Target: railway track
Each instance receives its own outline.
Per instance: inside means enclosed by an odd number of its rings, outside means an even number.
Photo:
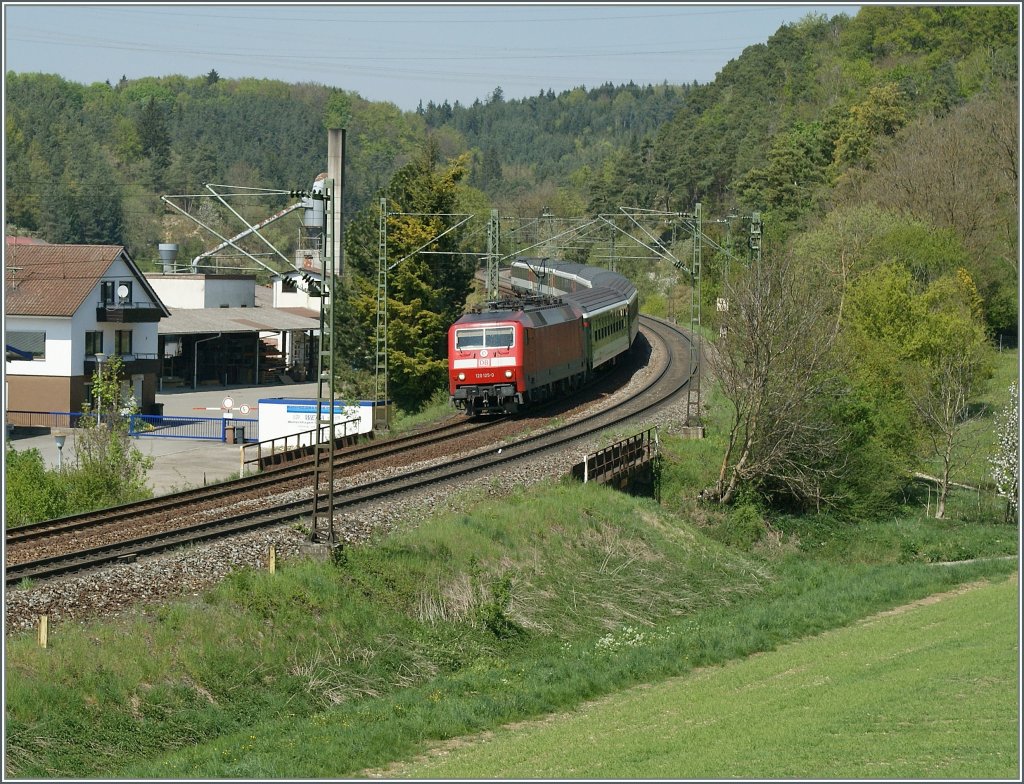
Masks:
[[[695,364],[687,336],[675,325],[644,317],[645,331],[666,347],[667,361],[642,390],[627,400],[562,427],[504,443],[499,449],[489,448],[431,466],[401,472],[395,476],[349,487],[334,488],[335,512],[441,483],[458,483],[474,473],[499,471],[502,466],[544,451],[561,448],[594,435],[613,425],[620,425],[651,412],[673,400],[693,375]],[[177,547],[253,529],[308,520],[313,508],[306,469],[305,492],[276,502],[265,496],[251,508],[186,525],[176,525],[141,536],[109,542],[95,547],[14,563],[11,558],[10,539],[5,580],[9,586],[26,579],[40,580],[97,568]],[[76,522],[86,527],[109,526],[137,519],[141,509],[136,504],[134,514],[127,506],[107,511],[106,519],[99,523]],[[198,501],[166,496],[160,514],[172,514]],[[281,498],[280,470],[260,477],[273,484],[275,497]],[[58,535],[42,526],[21,542]],[[224,487],[216,486],[216,495],[207,498],[217,504]],[[70,528],[59,535],[72,537],[83,528]],[[249,485],[248,493],[257,492],[267,484]],[[363,462],[374,459],[365,455]]]
[[[7,562],[18,562],[19,545],[45,538],[87,531],[92,528],[134,520],[154,512],[165,513],[202,504],[222,504],[231,499],[252,495],[266,489],[280,492],[308,484],[313,457],[307,457],[260,474],[169,494],[137,502],[67,517],[33,523],[6,532]],[[369,462],[413,451],[422,447],[443,443],[473,432],[479,432],[508,420],[504,418],[487,420],[454,420],[424,431],[338,450],[335,457],[335,470],[341,472]]]

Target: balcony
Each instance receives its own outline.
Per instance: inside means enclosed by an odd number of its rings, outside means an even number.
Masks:
[[[97,303],[96,314],[97,323],[127,323],[156,322],[160,320],[163,314],[159,308],[151,303],[142,302],[108,303]]]
[[[160,373],[160,357],[154,353],[128,353],[118,355],[123,363],[124,373],[128,375],[151,373]],[[97,359],[93,356],[86,356],[84,363],[84,375],[89,376],[93,375],[97,368]],[[105,368],[109,360],[109,357],[105,357],[103,363]]]

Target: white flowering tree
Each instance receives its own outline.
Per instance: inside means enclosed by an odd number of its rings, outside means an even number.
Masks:
[[[1014,518],[1019,507],[1019,404],[1017,382],[1012,382],[1009,389],[1010,398],[1006,407],[997,415],[995,423],[997,439],[994,455],[989,459],[992,469],[992,477],[1000,496],[1007,499],[1007,518]]]

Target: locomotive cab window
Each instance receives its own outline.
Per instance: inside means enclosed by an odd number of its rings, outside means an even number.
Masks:
[[[457,329],[455,337],[456,349],[461,350],[470,350],[484,347],[484,334],[482,329]]]
[[[514,341],[514,331],[512,327],[499,327],[485,329],[485,346],[489,348],[508,348],[512,346]]]

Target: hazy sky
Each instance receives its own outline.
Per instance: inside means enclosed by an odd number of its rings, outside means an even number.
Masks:
[[[391,101],[403,109],[414,110],[418,103],[485,100],[499,85],[506,99],[527,97],[552,88],[556,93],[582,85],[708,82],[748,45],[766,41],[782,24],[799,20],[809,13],[856,15],[859,4],[532,3],[479,4],[451,3],[264,3],[232,4],[196,3],[113,3],[38,4],[4,3],[5,71],[54,73],[80,84],[174,74],[197,77],[215,69],[224,78],[252,77],[323,84],[357,92],[370,101]]]

